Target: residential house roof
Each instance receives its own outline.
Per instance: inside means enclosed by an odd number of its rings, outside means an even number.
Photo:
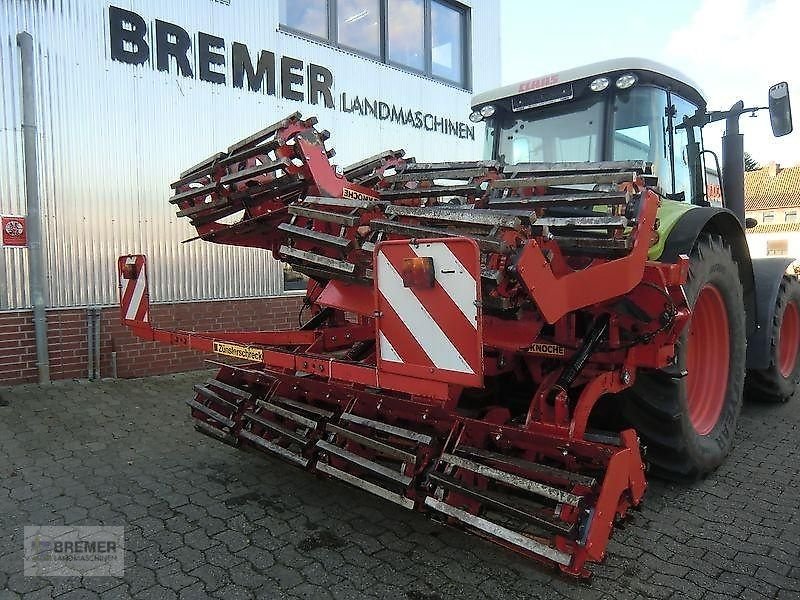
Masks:
[[[760,223],[755,227],[747,229],[747,234],[754,233],[796,233],[800,232],[800,223],[796,222],[790,223],[778,223],[762,224]]]
[[[800,166],[781,168],[776,162],[755,171],[745,172],[745,211],[795,207],[800,206]]]

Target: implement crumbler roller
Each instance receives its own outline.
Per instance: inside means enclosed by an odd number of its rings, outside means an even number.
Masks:
[[[315,121],[294,114],[180,174],[172,201],[206,241],[264,248],[309,277],[310,319],[298,330],[274,332],[193,332],[156,329],[150,323],[144,256],[128,255],[119,259],[122,319],[138,336],[233,358],[187,402],[198,430],[228,444],[272,454],[302,468],[343,481],[406,508],[419,510],[579,577],[588,577],[587,562],[602,560],[614,524],[640,503],[646,487],[644,463],[635,431],[599,429],[595,409],[599,401],[632,387],[640,370],[667,368],[690,312],[681,286],[687,279],[688,258],[668,263],[648,261],[660,199],[652,190],[651,164],[640,161],[502,166],[501,162],[418,163],[396,150],[382,153],[337,173]]]

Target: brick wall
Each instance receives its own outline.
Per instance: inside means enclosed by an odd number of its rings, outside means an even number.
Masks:
[[[34,341],[34,329],[31,311],[0,313],[0,384],[7,384],[37,381],[36,355]]]
[[[175,328],[190,330],[275,330],[295,327],[302,298],[295,296],[247,300],[159,304],[151,305],[151,320],[156,327],[168,329]],[[124,378],[169,373],[201,368],[206,354],[152,342],[143,342],[133,336],[120,324],[118,307],[102,308],[100,325],[101,347],[100,373],[102,377],[112,376],[112,352],[117,352],[117,375]],[[87,310],[83,309],[48,310],[48,345],[51,379],[84,378],[88,377],[87,330]],[[38,376],[32,311],[0,312],[0,385],[11,385],[38,381]]]

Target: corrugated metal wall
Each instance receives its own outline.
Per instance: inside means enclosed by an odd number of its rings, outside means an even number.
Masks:
[[[169,184],[180,170],[292,111],[318,115],[321,127],[330,129],[339,164],[348,163],[388,147],[403,147],[419,159],[437,160],[479,158],[483,131],[476,127],[475,142],[356,115],[330,109],[179,76],[173,63],[172,73],[157,71],[152,64],[133,66],[110,60],[108,2],[92,0],[1,0],[0,5],[0,70],[2,75],[0,139],[0,214],[25,214],[21,121],[20,70],[16,33],[27,29],[34,37],[38,91],[40,182],[50,307],[61,307],[117,303],[115,257],[126,252],[144,252],[150,260],[151,297],[155,302],[267,296],[282,293],[282,270],[267,252],[200,242],[180,244],[195,233],[168,203]],[[116,0],[113,5],[139,13],[151,28],[156,18],[176,24],[188,31],[196,43],[198,30],[225,38],[227,55],[234,40],[247,44],[252,55],[263,49],[325,66],[335,74],[334,95],[346,91],[464,121],[469,111],[469,93],[354,55],[278,31],[278,1],[234,0],[228,5],[210,0]],[[499,17],[493,1],[481,0],[473,3],[474,89],[485,89],[499,84]],[[26,250],[4,247],[0,249],[0,310],[28,307]]]

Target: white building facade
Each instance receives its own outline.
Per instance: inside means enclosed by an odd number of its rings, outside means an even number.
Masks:
[[[6,0],[0,3],[0,63],[3,80],[0,137],[0,215],[26,215],[20,58],[15,36],[26,30],[34,39],[40,178],[47,304],[51,308],[112,305],[117,302],[115,259],[122,253],[145,253],[151,262],[151,300],[169,302],[280,296],[285,290],[282,266],[264,251],[198,242],[181,244],[195,233],[168,202],[170,186],[180,171],[292,112],[318,117],[320,129],[329,129],[336,163],[344,166],[382,150],[402,148],[421,161],[480,159],[484,126],[468,121],[471,93],[499,86],[499,4],[488,0],[121,0],[64,0],[57,2]],[[0,247],[0,311],[30,307],[25,248]]]

